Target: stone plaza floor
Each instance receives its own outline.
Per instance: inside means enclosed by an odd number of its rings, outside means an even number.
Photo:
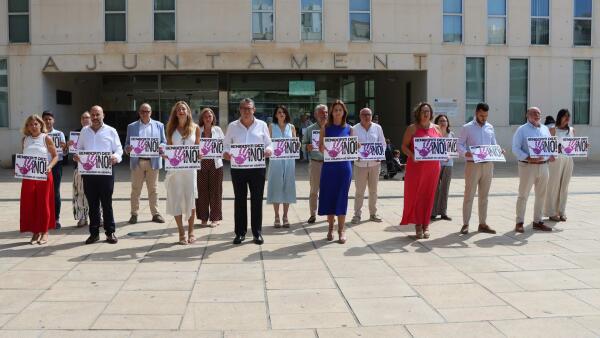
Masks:
[[[552,225],[552,233],[531,232],[533,196],[529,199],[525,234],[513,233],[517,184],[515,162],[497,166],[490,197],[488,223],[499,231],[497,235],[475,233],[459,235],[464,184],[462,164],[455,165],[448,210],[453,221],[437,221],[431,225],[431,239],[415,241],[413,227],[398,227],[402,211],[403,182],[399,179],[380,181],[378,208],[384,222],[348,224],[346,245],[325,241],[327,227],[324,216],[315,224],[308,224],[308,188],[306,164],[298,165],[297,186],[298,203],[290,207],[291,229],[273,229],[273,207],[264,203],[264,245],[258,246],[247,240],[243,245],[233,246],[233,192],[228,177],[224,183],[224,220],[219,228],[196,227],[197,243],[186,246],[177,245],[178,236],[173,218],[165,216],[167,224],[151,223],[147,200],[141,201],[140,223],[129,226],[129,173],[125,164],[118,169],[114,205],[119,243],[84,245],[88,230],[75,228],[71,205],[71,167],[65,167],[62,189],[62,231],[52,231],[48,245],[29,245],[30,234],[18,233],[20,184],[8,169],[0,172],[0,337],[412,337],[600,337],[600,162],[577,161],[567,208],[568,221]],[[164,212],[166,195],[161,178],[160,207]],[[476,231],[477,207],[475,201],[471,229]],[[354,197],[350,197],[348,218],[352,218]],[[368,213],[366,200],[363,215]]]

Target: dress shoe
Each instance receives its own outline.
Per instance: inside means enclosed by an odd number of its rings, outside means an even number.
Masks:
[[[94,234],[96,235],[90,235],[86,241],[85,240],[85,244],[92,244],[98,241],[99,241],[100,238],[98,234]]]
[[[560,216],[560,221],[564,222],[568,221],[567,220],[566,216]]]
[[[107,234],[107,236],[106,241],[110,244],[117,244],[118,240],[117,236],[113,233],[109,233],[111,234]]]
[[[60,230],[62,228],[61,223],[57,220],[56,219],[55,226],[55,230]]]
[[[138,220],[138,216],[136,215],[131,215],[131,216],[128,222],[130,224],[136,224]]]
[[[312,224],[316,222],[316,217],[313,215],[311,215],[307,221],[307,223]]]
[[[352,224],[359,224],[361,219],[361,217],[359,216],[355,216],[357,215],[353,216],[352,220],[351,221]]]
[[[264,239],[263,239],[262,235],[258,235],[257,237],[254,237],[253,242],[258,245],[262,245],[264,243]]]
[[[382,218],[378,215],[374,214],[370,216],[369,220],[372,222],[382,222]]]
[[[533,229],[535,230],[549,232],[553,229],[547,226],[542,222],[533,222]]]
[[[518,233],[524,233],[524,230],[523,223],[517,223],[515,227],[515,230],[514,231]]]
[[[479,232],[491,234],[496,234],[496,231],[489,226],[490,225],[484,224],[479,224],[478,231]]]
[[[551,216],[550,215],[549,220],[555,222],[560,222],[561,220],[559,216]]]
[[[465,235],[469,233],[469,225],[463,225],[461,228],[460,233]]]
[[[240,244],[245,240],[245,236],[243,235],[239,236],[241,235],[236,235],[235,240],[234,238],[233,244]]]
[[[165,223],[165,221],[163,217],[159,214],[157,214],[153,216],[152,221],[152,222],[159,223]]]
[[[442,215],[441,218],[442,220],[451,221],[452,221],[452,217],[451,219],[450,217],[446,215]]]

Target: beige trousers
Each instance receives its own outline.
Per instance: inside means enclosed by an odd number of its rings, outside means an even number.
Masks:
[[[519,185],[518,197],[516,205],[516,223],[524,223],[527,202],[532,186],[534,186],[535,196],[533,220],[535,222],[542,222],[542,212],[545,201],[549,176],[549,171],[548,164],[529,164],[518,161]]]
[[[488,203],[488,197],[491,185],[493,174],[494,165],[493,162],[481,163],[475,163],[467,161],[465,165],[465,188],[462,214],[463,212],[463,225],[469,225],[475,193],[478,192],[478,208],[479,224],[486,224]]]
[[[364,198],[365,190],[368,184],[369,194],[369,211],[371,216],[376,215],[377,209],[376,205],[377,203],[377,189],[379,178],[380,169],[381,165],[379,163],[378,165],[369,167],[362,167],[354,166],[355,188],[354,215],[360,217],[361,215]]]
[[[131,184],[132,188],[131,197],[131,215],[138,215],[140,197],[144,181],[146,182],[150,207],[151,212],[153,216],[159,214],[158,207],[158,202],[157,189],[159,174],[159,170],[152,169],[151,165],[151,161],[145,160],[140,160],[138,165],[135,169],[131,171]]]
[[[309,180],[310,188],[309,201],[310,215],[315,217],[318,203],[318,196],[320,184],[320,179],[323,162],[315,161],[310,159],[309,168]]]
[[[558,156],[555,161],[548,164],[549,170],[549,179],[548,183],[544,215],[548,217],[555,216],[565,216],[567,198],[568,194],[568,186],[572,176],[574,163],[572,158],[563,156]]]

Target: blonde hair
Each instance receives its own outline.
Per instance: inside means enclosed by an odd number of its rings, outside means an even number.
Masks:
[[[182,134],[182,138],[186,138],[193,133],[196,127],[191,114],[191,110],[189,106],[186,102],[182,101],[177,101],[174,105],[171,110],[169,119],[167,125],[167,140],[172,144],[172,136],[179,124],[177,116],[177,110],[179,106],[184,106],[187,111],[187,119],[185,125],[184,133]]]
[[[30,122],[36,121],[40,124],[41,128],[41,133],[45,133],[48,131],[47,130],[42,118],[38,115],[34,114],[29,116],[25,119],[23,126],[21,130],[22,134],[26,136],[31,136],[31,134],[28,129],[27,126]]]

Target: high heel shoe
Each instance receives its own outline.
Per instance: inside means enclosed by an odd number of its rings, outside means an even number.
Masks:
[[[338,241],[339,244],[345,244],[347,239],[345,233],[345,231],[338,231],[339,238]]]
[[[37,243],[39,239],[40,235],[41,234],[35,233],[32,236],[32,237],[29,242],[32,245]]]
[[[39,245],[43,245],[47,243],[48,241],[48,234],[46,233],[40,235],[37,242]]]
[[[179,235],[179,240],[178,244],[181,245],[187,245],[188,243],[187,239],[186,238],[185,234],[181,235]]]
[[[274,223],[274,228],[281,228],[281,223],[279,217],[276,217]]]
[[[333,239],[333,235],[334,225],[332,224],[333,225],[329,225],[329,227],[327,235],[327,239],[328,241],[332,241]]]
[[[430,238],[429,227],[427,226],[426,228],[424,225],[423,230],[423,238],[428,239]]]
[[[415,230],[416,238],[419,239],[423,239],[424,234],[423,233],[423,229],[421,225],[415,225]]]

